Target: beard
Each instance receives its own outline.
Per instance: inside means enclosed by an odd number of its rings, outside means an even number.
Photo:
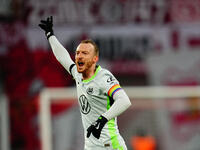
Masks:
[[[83,66],[81,67],[77,64],[79,63],[76,63],[77,67],[77,71],[80,73],[84,73],[88,71],[94,63],[92,60],[88,60],[90,61],[85,62]]]

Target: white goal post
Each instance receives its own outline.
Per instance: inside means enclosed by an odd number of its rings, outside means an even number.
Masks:
[[[167,99],[193,97],[200,97],[200,86],[190,87],[174,87],[158,86],[155,86],[151,87],[123,87],[123,88],[126,92],[130,98],[132,102],[132,106],[134,109],[134,107],[142,105],[143,106],[147,105],[151,107],[162,107],[162,103],[159,103],[163,100]],[[52,145],[52,133],[51,118],[50,105],[53,101],[57,101],[60,99],[76,99],[76,89],[74,88],[47,88],[43,90],[42,90],[40,94],[40,129],[41,138],[42,150],[53,150]],[[142,99],[139,101],[134,101],[134,99]],[[153,101],[148,101],[148,99],[153,99]],[[162,119],[160,121],[162,122]]]
[[[0,93],[0,150],[10,150],[10,142],[9,138],[10,140],[9,131],[10,131],[9,128],[9,121],[8,100],[5,94]]]

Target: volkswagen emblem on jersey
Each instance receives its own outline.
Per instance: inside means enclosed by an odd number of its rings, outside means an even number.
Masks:
[[[90,88],[87,88],[86,92],[88,93],[86,94],[92,95],[93,93],[93,87],[88,87]]]
[[[91,108],[90,104],[89,104],[88,100],[85,95],[81,95],[79,98],[79,100],[81,111],[83,114],[88,114],[90,112]]]

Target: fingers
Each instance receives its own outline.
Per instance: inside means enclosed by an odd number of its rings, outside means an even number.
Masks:
[[[92,126],[90,126],[87,130],[87,138],[89,138],[92,132]]]
[[[41,20],[39,26],[40,28],[45,29],[48,24],[52,24],[53,19],[52,15],[51,17],[49,17],[45,20]]]
[[[95,129],[94,125],[91,125],[87,130],[87,138],[89,138],[91,134],[91,132],[92,134]]]
[[[41,20],[40,22],[45,24],[50,23],[54,22],[53,21],[53,16],[48,17],[46,20]]]
[[[47,22],[50,22],[50,17],[48,17],[47,20]]]
[[[53,20],[53,16],[50,16],[49,22],[50,21],[52,24]]]
[[[87,134],[87,138],[89,138],[92,132],[93,131],[88,131]]]
[[[46,22],[51,23],[53,22],[53,16],[49,16],[51,17],[48,17]]]
[[[38,26],[43,29],[45,29],[45,26],[47,26],[43,24],[39,24]]]
[[[87,138],[89,138],[91,134],[92,133],[95,138],[99,139],[100,137],[101,130],[97,130],[94,125],[91,125],[87,130]]]
[[[44,24],[48,23],[48,21],[44,20],[39,21]]]

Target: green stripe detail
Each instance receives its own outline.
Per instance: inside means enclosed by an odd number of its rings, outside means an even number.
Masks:
[[[110,100],[108,95],[107,98],[107,110],[109,110],[111,106],[110,104]]]
[[[86,80],[83,80],[84,83],[89,82],[94,79],[101,68],[102,67],[98,66],[93,76],[90,78]]]
[[[115,126],[116,126],[114,117],[113,119],[109,120],[107,124],[108,126],[109,133],[111,138],[111,142],[113,149],[123,150],[123,147],[120,145],[118,140],[117,137]],[[107,110],[110,109],[111,105],[110,107],[110,100],[108,95],[107,98]]]

